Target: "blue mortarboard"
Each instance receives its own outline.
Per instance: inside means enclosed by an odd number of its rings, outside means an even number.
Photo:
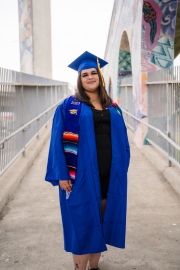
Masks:
[[[92,54],[87,51],[86,51],[82,54],[70,64],[67,66],[79,72],[83,70],[92,68],[96,68],[96,69],[104,67],[108,63],[102,59]],[[99,64],[100,66],[97,65]]]

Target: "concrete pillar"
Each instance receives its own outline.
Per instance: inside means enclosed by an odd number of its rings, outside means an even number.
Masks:
[[[34,58],[33,53],[34,55],[33,49],[34,51],[33,44],[33,27],[32,19],[33,21],[32,14],[32,1],[30,0],[18,0],[19,16],[19,33],[20,53],[20,64],[21,72],[32,74],[33,74],[34,66]]]
[[[20,54],[21,72],[32,74],[48,78],[52,78],[52,60],[51,37],[51,15],[50,0],[19,0],[19,24],[20,46]]]
[[[51,37],[51,13],[50,0],[32,0],[33,14],[33,31],[34,53],[34,74],[40,76],[46,77],[48,78],[52,78],[52,58]]]

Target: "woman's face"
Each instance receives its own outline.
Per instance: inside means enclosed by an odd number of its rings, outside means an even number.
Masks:
[[[95,68],[91,68],[91,69],[82,70],[81,73],[81,80],[83,88],[88,92],[93,92],[97,91],[97,90],[99,86],[99,77],[96,69]]]

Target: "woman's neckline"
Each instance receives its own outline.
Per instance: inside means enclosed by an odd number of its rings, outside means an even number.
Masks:
[[[102,109],[102,110],[94,108],[92,108],[93,110],[100,111],[104,111],[108,110],[108,108],[106,109]]]

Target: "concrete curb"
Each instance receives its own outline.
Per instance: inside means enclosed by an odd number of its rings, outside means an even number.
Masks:
[[[170,168],[168,165],[168,160],[162,153],[157,150],[151,145],[143,145],[142,149],[141,150],[142,154],[151,162],[164,177],[171,185],[176,192],[180,195],[180,169],[179,169],[173,165]],[[133,138],[134,134],[132,130],[128,129],[128,135],[131,142],[133,142]]]
[[[27,147],[25,155],[25,157],[19,156],[16,160],[5,173],[1,176],[0,181],[0,211],[1,211],[10,198],[17,188],[22,179],[25,175],[28,169],[30,168],[34,161],[37,156],[50,136],[51,130],[51,121],[49,121],[47,127],[42,130],[39,135],[39,139],[34,139],[31,144]]]

